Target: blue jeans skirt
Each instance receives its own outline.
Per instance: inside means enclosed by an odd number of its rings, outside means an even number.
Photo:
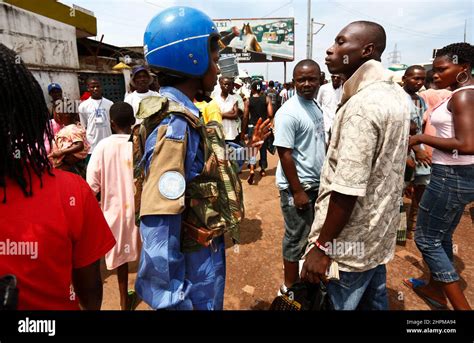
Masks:
[[[419,206],[415,235],[415,242],[430,270],[433,279],[440,282],[447,283],[458,281],[459,277],[453,265],[453,245],[452,240],[454,232],[461,219],[465,206],[474,200],[474,165],[458,165],[450,166],[434,164],[432,170],[431,180],[424,193]]]

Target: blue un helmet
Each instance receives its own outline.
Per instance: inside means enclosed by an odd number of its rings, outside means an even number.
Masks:
[[[208,69],[210,60],[210,42],[212,37],[219,37],[219,33],[211,18],[201,11],[193,8],[179,6],[169,8],[156,15],[150,22],[147,27],[144,36],[144,49],[145,57],[149,65],[165,72],[178,76],[197,78],[204,76]]]

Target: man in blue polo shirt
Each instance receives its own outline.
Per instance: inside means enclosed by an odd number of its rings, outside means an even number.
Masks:
[[[320,174],[325,156],[325,138],[323,113],[314,99],[320,87],[320,67],[314,60],[303,60],[297,64],[293,72],[293,78],[297,94],[284,103],[275,116],[275,139],[274,144],[278,149],[280,160],[277,168],[276,183],[280,192],[281,206],[285,224],[285,233],[283,241],[284,283],[279,289],[282,294],[299,279],[298,263],[304,252],[314,217],[314,207],[318,194]]]

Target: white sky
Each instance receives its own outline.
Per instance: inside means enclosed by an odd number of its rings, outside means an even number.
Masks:
[[[312,16],[316,22],[325,24],[322,30],[314,36],[313,47],[313,59],[320,64],[321,68],[329,78],[324,62],[326,49],[331,45],[338,32],[350,22],[358,20],[371,20],[383,25],[387,33],[387,48],[383,56],[384,65],[389,66],[388,54],[394,50],[395,43],[401,54],[401,62],[409,65],[430,61],[433,49],[442,47],[448,44],[463,41],[465,23],[467,19],[467,41],[473,44],[474,12],[474,0],[419,0],[415,1],[401,0],[358,1],[350,0],[312,0]],[[212,18],[246,18],[295,17],[295,61],[306,58],[307,26],[307,0],[149,0],[60,0],[67,5],[75,4],[92,11],[97,18],[98,32],[97,40],[104,33],[104,42],[119,46],[136,46],[143,45],[143,33],[149,21],[164,8],[175,5],[184,5],[199,8],[205,12]],[[283,81],[283,63],[268,63],[268,79]],[[250,74],[267,74],[267,63],[240,64]],[[290,80],[295,62],[287,63],[287,79]]]

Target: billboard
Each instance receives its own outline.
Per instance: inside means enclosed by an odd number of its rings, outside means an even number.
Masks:
[[[266,18],[264,19],[215,19],[214,21],[221,35],[221,56],[226,57],[226,56],[235,55],[239,63],[270,62],[294,61],[294,18]]]

